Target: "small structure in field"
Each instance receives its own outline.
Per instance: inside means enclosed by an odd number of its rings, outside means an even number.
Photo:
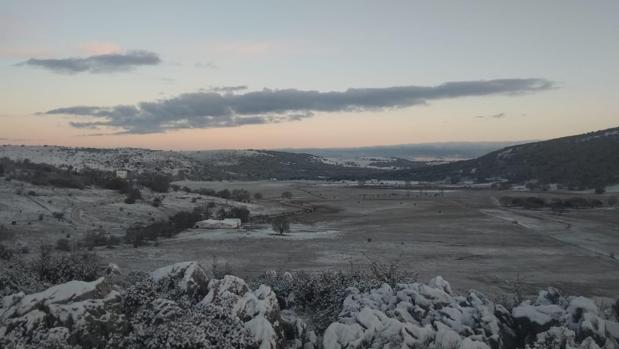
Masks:
[[[209,219],[197,222],[194,226],[195,229],[236,229],[240,228],[242,223],[240,219],[236,218],[228,218],[220,220],[213,219]]]
[[[115,173],[116,177],[123,179],[127,179],[129,174],[127,170],[116,170]]]

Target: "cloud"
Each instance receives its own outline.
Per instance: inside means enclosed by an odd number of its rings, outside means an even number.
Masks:
[[[216,92],[232,93],[248,89],[248,87],[244,85],[240,85],[236,86],[221,86],[211,87],[207,90],[211,91]]]
[[[485,115],[481,115],[475,116],[475,118],[484,119],[488,119],[492,118],[495,119],[499,119],[503,118],[507,116],[505,113],[499,113],[497,114]]]
[[[95,55],[84,58],[39,59],[33,58],[19,64],[24,65],[39,67],[58,73],[62,73],[73,74],[82,72],[99,73],[104,73],[125,71],[129,71],[138,66],[159,64],[161,60],[157,54],[147,51],[129,51],[125,53],[112,53]]]
[[[376,111],[422,105],[434,100],[464,97],[499,95],[518,95],[542,91],[554,88],[553,82],[543,79],[501,79],[492,80],[449,82],[434,86],[405,86],[378,88],[353,88],[343,91],[322,92],[293,89],[251,91],[243,93],[231,93],[223,91],[204,91],[182,94],[175,97],[149,102],[142,102],[136,105],[120,105],[108,107],[86,106],[75,106],[50,110],[42,114],[53,115],[60,114],[91,118],[87,121],[71,121],[71,127],[94,129],[110,127],[121,130],[122,133],[158,133],[177,129],[231,127],[253,124],[275,123],[299,120],[310,117],[316,112]]]

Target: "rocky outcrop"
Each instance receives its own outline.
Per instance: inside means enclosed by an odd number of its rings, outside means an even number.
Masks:
[[[149,274],[154,282],[159,284],[160,286],[178,290],[191,298],[197,299],[202,297],[207,293],[209,280],[210,279],[206,270],[198,263],[194,262],[183,262],[174,264],[160,268]]]
[[[583,297],[564,297],[555,289],[551,288],[547,290],[541,291],[534,302],[526,301],[516,307],[512,311],[516,329],[521,337],[525,339],[525,343],[530,342],[532,347],[545,347],[550,343],[564,347],[595,348],[619,348],[616,329],[619,329],[616,312],[610,307],[602,311],[593,300]]]
[[[209,291],[205,298],[201,301],[201,304],[208,305],[212,304],[222,306],[227,309],[235,316],[244,322],[246,328],[252,336],[260,349],[273,349],[282,347],[283,339],[283,335],[282,322],[280,316],[280,308],[275,293],[267,285],[260,285],[258,289],[251,291],[243,279],[230,275],[226,275],[222,280],[212,280],[209,286]]]
[[[601,311],[592,300],[582,297],[563,298],[557,290],[551,288],[541,292],[534,302],[524,302],[509,312],[506,308],[491,301],[479,292],[471,291],[465,296],[453,295],[449,283],[438,276],[427,284],[416,283],[399,285],[394,288],[387,285],[364,293],[352,289],[344,304],[340,319],[329,326],[323,335],[323,348],[328,349],[353,348],[426,348],[459,349],[465,348],[494,349],[524,347],[547,348],[550,342],[557,348],[618,348],[616,336],[619,326],[612,308]]]
[[[60,342],[93,347],[105,345],[107,336],[120,330],[124,325],[124,317],[120,311],[120,294],[112,289],[110,284],[103,278],[91,282],[73,281],[52,287],[42,292],[28,295],[21,293],[10,296],[4,297],[0,311],[0,339],[0,344],[4,343],[7,347],[15,341],[22,342],[42,347],[51,343]]]
[[[73,281],[51,287],[44,291],[27,295],[21,292],[2,298],[0,305],[0,348],[159,348],[189,348],[331,349],[374,348],[484,349],[540,348],[583,349],[619,349],[619,324],[614,302],[599,302],[583,297],[565,297],[553,288],[541,291],[536,299],[519,304],[510,311],[475,290],[460,296],[454,293],[449,283],[439,276],[426,283],[417,282],[366,288],[364,292],[356,288],[341,288],[346,296],[341,304],[335,304],[340,311],[323,333],[316,333],[308,313],[314,310],[299,307],[290,292],[283,292],[281,287],[263,284],[250,287],[243,279],[230,275],[217,279],[209,279],[208,274],[197,262],[176,263],[157,270],[122,290],[111,282],[122,275],[117,268],[109,268],[108,277],[89,282]],[[287,278],[294,279],[295,275],[287,274]]]
[[[478,292],[472,291],[466,296],[453,296],[450,284],[438,276],[427,284],[417,283],[398,285],[395,289],[386,284],[379,288],[363,294],[354,289],[344,302],[344,307],[339,320],[327,328],[323,340],[324,349],[355,348],[367,347],[372,348],[394,347],[413,348],[441,348],[445,349],[470,348],[503,348],[500,321],[495,315],[495,305]]]

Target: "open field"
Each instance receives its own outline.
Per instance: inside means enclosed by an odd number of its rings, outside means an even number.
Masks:
[[[619,209],[609,208],[570,210],[561,216],[546,210],[509,209],[500,206],[497,199],[504,195],[532,195],[485,190],[435,190],[372,188],[313,181],[195,182],[176,182],[191,189],[206,188],[218,190],[240,188],[262,193],[264,199],[245,205],[256,215],[296,214],[290,217],[293,223],[289,235],[279,236],[272,233],[268,225],[258,224],[246,231],[206,230],[192,229],[170,239],[161,240],[159,244],[135,248],[125,244],[111,249],[97,247],[97,253],[108,261],[116,263],[123,269],[148,271],[178,261],[197,260],[207,265],[213,263],[238,275],[249,276],[269,270],[316,270],[348,268],[375,261],[400,263],[403,267],[417,271],[423,280],[441,274],[457,289],[475,288],[494,295],[509,291],[508,282],[520,278],[528,290],[550,286],[557,287],[568,293],[596,296],[616,296],[619,286],[619,250]],[[122,195],[99,189],[75,190],[53,189],[3,182],[0,188],[3,199],[1,214],[3,222],[16,218],[21,234],[13,239],[26,240],[32,247],[45,240],[51,242],[68,234],[79,235],[96,228],[120,235],[129,225],[160,218],[197,205],[191,199],[199,196],[197,203],[211,201],[225,203],[223,199],[182,192],[168,192],[160,208],[151,207],[147,201],[155,194],[144,192],[145,202],[132,205],[122,204]],[[18,195],[13,192],[21,185],[23,192],[34,190],[37,196]],[[65,212],[65,219],[60,222],[51,218],[51,212]],[[292,200],[281,200],[283,190],[293,193]],[[576,194],[544,193],[547,197],[572,196]],[[38,221],[38,214],[44,214],[44,220]],[[310,209],[312,213],[299,213]]]
[[[505,282],[520,278],[532,289],[552,285],[570,293],[615,296],[619,288],[619,261],[610,255],[619,255],[619,211],[615,208],[572,210],[560,216],[547,211],[508,209],[498,206],[498,198],[507,193],[490,191],[442,191],[421,191],[417,190],[358,188],[348,186],[328,185],[318,182],[262,182],[194,182],[186,184],[194,188],[243,188],[265,194],[264,203],[280,203],[279,195],[285,190],[293,192],[293,202],[317,208],[313,213],[297,216],[295,220],[306,225],[316,225],[316,232],[331,231],[311,238],[295,238],[294,226],[290,236],[262,238],[253,232],[238,234],[232,239],[217,238],[217,232],[202,232],[199,238],[188,239],[181,234],[176,239],[166,240],[160,248],[151,247],[105,252],[111,259],[116,257],[125,268],[131,265],[148,270],[152,263],[161,265],[180,260],[198,259],[207,264],[215,258],[218,264],[227,264],[231,270],[240,275],[250,275],[270,269],[283,270],[320,270],[368,263],[369,260],[398,261],[404,266],[418,271],[422,279],[441,274],[460,289],[476,288],[492,293],[506,291]],[[548,196],[573,194],[542,194]]]

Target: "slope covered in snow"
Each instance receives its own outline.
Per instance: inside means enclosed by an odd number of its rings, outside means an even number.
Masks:
[[[0,150],[0,157],[6,157],[13,160],[27,160],[34,163],[46,163],[57,167],[78,169],[88,168],[102,170],[125,170],[141,172],[146,171],[154,171],[175,174],[181,171],[189,173],[198,165],[196,161],[177,152],[129,148],[103,149],[89,148],[77,148],[54,146],[31,146],[1,145]]]
[[[529,181],[535,181],[546,184],[556,183],[570,188],[599,188],[619,183],[619,127],[595,132],[508,147],[471,160],[411,170],[394,171],[385,176],[391,178],[421,180],[468,179],[482,182],[490,178],[501,178],[518,183]]]

